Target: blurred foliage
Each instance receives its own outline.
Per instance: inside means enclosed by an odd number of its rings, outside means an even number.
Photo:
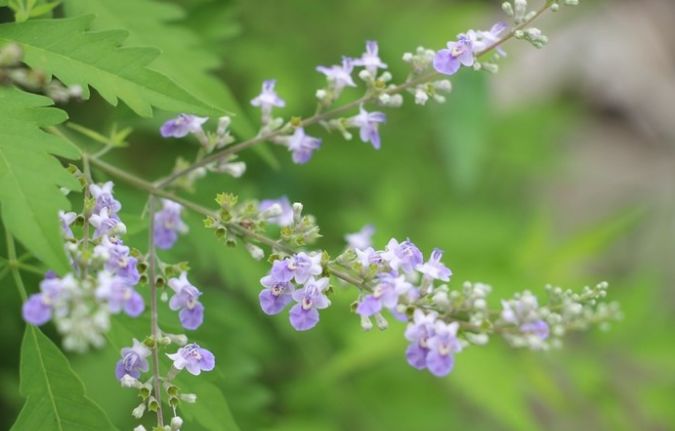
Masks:
[[[458,355],[455,372],[443,380],[417,371],[405,364],[402,326],[394,323],[387,332],[362,333],[357,317],[348,311],[354,291],[339,291],[333,307],[323,314],[320,326],[307,334],[292,331],[284,314],[269,318],[257,306],[258,280],[267,270],[266,264],[254,262],[242,248],[227,248],[202,227],[200,218],[189,215],[190,232],[170,254],[171,259],[191,261],[194,283],[205,290],[207,323],[194,335],[218,357],[218,372],[199,382],[200,406],[185,414],[199,418],[194,429],[228,429],[229,412],[214,400],[223,391],[233,417],[241,430],[450,430],[667,430],[674,425],[675,361],[670,327],[675,323],[672,290],[667,286],[664,269],[650,263],[649,256],[638,255],[643,232],[656,211],[641,201],[569,232],[561,232],[554,220],[575,217],[578,207],[559,215],[543,204],[545,186],[564,174],[568,148],[560,143],[586,120],[588,108],[575,98],[559,96],[510,110],[495,110],[489,84],[495,77],[465,73],[456,78],[447,104],[423,108],[410,104],[390,114],[379,153],[359,141],[347,142],[329,135],[310,165],[294,166],[283,149],[272,148],[282,167],[276,171],[254,154],[244,154],[249,170],[241,181],[217,176],[203,182],[193,198],[209,206],[217,192],[235,192],[245,197],[270,198],[286,194],[318,217],[327,250],[337,251],[343,247],[343,235],[371,222],[377,227],[376,243],[381,246],[388,238],[409,236],[425,250],[440,246],[455,274],[454,287],[469,279],[493,284],[495,301],[523,288],[541,292],[546,282],[574,288],[607,279],[611,295],[622,303],[627,318],[607,333],[594,332],[570,338],[562,351],[536,353],[510,350],[497,340],[485,348],[474,347]],[[172,26],[183,26],[211,59],[202,68],[224,66],[214,72],[240,103],[225,108],[256,119],[256,112],[247,104],[264,79],[276,77],[280,94],[287,100],[287,115],[313,112],[315,90],[324,79],[313,70],[317,64],[333,64],[343,55],[359,55],[365,39],[378,39],[382,55],[396,78],[406,74],[400,56],[420,44],[438,47],[468,26],[489,27],[498,8],[491,2],[423,0],[354,0],[337,2],[256,0],[252,1],[174,0],[185,12],[166,12]],[[106,134],[114,125],[136,128],[127,139],[131,147],[113,152],[108,159],[148,178],[158,178],[171,168],[177,155],[195,151],[197,145],[186,140],[160,140],[155,128],[165,117],[148,120],[133,119],[126,108],[113,109],[98,97],[68,109],[73,120]],[[130,429],[134,395],[117,387],[112,371],[120,347],[146,331],[147,322],[121,317],[106,349],[70,359],[90,395],[121,429]],[[4,278],[0,298],[6,311],[0,314],[0,342],[12,350],[0,358],[1,429],[9,427],[23,402],[18,393],[18,352],[23,326],[19,318],[20,300],[9,278]],[[145,197],[120,183],[117,187],[128,226],[140,226]],[[144,248],[145,232],[132,228],[131,245]],[[165,312],[162,326],[177,325],[176,316]],[[147,36],[169,44],[160,34],[131,36],[140,43]],[[38,279],[26,276],[28,289],[35,291]],[[171,59],[180,63],[182,53],[174,50]],[[156,67],[181,73],[166,63]]]

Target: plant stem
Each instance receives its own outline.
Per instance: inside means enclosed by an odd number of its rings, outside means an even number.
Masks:
[[[11,272],[16,285],[22,300],[22,303],[26,301],[28,297],[18,266],[12,263],[18,262],[16,251],[15,243],[13,237],[6,228],[5,232],[7,251],[8,255],[9,263],[8,267]]]
[[[150,286],[151,320],[152,356],[152,367],[154,396],[158,404],[157,417],[158,426],[163,427],[164,423],[161,395],[161,382],[159,366],[159,337],[160,331],[158,321],[158,295],[156,281],[156,251],[154,243],[154,231],[155,197],[151,195],[148,206],[149,210],[148,214],[149,220],[148,248],[149,272],[148,282]]]

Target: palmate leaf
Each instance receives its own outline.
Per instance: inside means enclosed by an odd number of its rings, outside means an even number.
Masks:
[[[27,400],[10,431],[86,431],[112,430],[116,429],[101,408],[86,396],[84,386],[59,348],[36,327],[30,325],[26,327],[21,347],[20,390]]]
[[[202,101],[223,111],[229,110],[238,116],[231,126],[242,136],[253,136],[255,131],[227,86],[208,72],[221,66],[218,56],[204,48],[201,39],[189,29],[175,24],[185,18],[185,13],[177,5],[150,0],[66,0],[64,4],[66,15],[72,17],[90,14],[97,16],[91,24],[91,30],[124,29],[129,32],[129,37],[124,43],[128,46],[138,46],[158,48],[162,53],[149,64],[149,68],[164,74]]]
[[[159,55],[159,51],[153,48],[119,47],[129,34],[125,31],[86,32],[94,16],[84,16],[75,18],[40,20],[0,25],[0,44],[12,41],[19,43],[24,51],[24,60],[29,66],[54,75],[67,85],[80,84],[87,98],[89,93],[88,86],[95,88],[106,101],[116,106],[119,98],[140,116],[152,116],[152,106],[174,112],[188,112],[204,115],[217,115],[221,111],[196,98],[175,84],[172,80],[148,67]]]
[[[79,151],[66,141],[43,131],[39,128],[62,123],[67,117],[66,112],[50,107],[52,99],[27,93],[14,88],[0,87],[0,116],[2,123],[0,130],[0,207],[4,225],[29,251],[57,272],[66,272],[69,267],[65,254],[58,218],[58,211],[69,209],[70,203],[57,188],[62,186],[72,190],[79,189],[80,185],[51,154],[73,159],[79,158]]]

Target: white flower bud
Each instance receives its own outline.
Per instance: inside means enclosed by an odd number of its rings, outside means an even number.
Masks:
[[[392,74],[386,71],[381,74],[380,78],[383,82],[387,82],[391,80],[392,78]]]
[[[516,20],[522,20],[527,10],[528,4],[527,0],[514,0],[514,13]]]
[[[174,416],[171,420],[170,427],[171,425],[171,431],[179,431],[183,424],[183,419],[178,416]]]
[[[503,10],[505,14],[511,17],[514,15],[514,11],[511,3],[507,1],[506,1],[502,3],[502,10]]]
[[[388,104],[388,103],[390,99],[390,95],[387,93],[381,93],[378,98],[380,102],[381,103],[385,105]]]
[[[577,0],[564,0],[564,3],[567,5],[571,6],[575,6],[579,5],[579,1]]]
[[[368,70],[364,69],[360,71],[358,75],[362,80],[367,82],[371,80],[372,79],[372,75],[371,74]]]
[[[378,329],[382,330],[386,330],[388,327],[388,322],[381,313],[377,313],[376,315],[375,313],[375,319]]]
[[[446,307],[450,305],[450,304],[447,291],[438,291],[433,295],[432,300],[434,304],[439,306],[442,307]]]
[[[419,105],[425,105],[429,98],[428,94],[425,90],[421,88],[417,88],[415,92],[415,103]]]
[[[438,90],[443,91],[451,91],[452,89],[452,85],[451,81],[447,80],[439,80],[434,82],[433,86]]]
[[[371,321],[369,317],[363,316],[361,316],[360,324],[361,324],[362,329],[366,331],[370,331],[373,327],[372,321]]]
[[[188,343],[188,338],[186,335],[182,334],[168,334],[168,333],[164,335],[169,338],[172,342],[179,346],[183,346]]]
[[[140,388],[143,386],[142,385],[139,380],[133,377],[128,374],[125,374],[120,380],[121,386],[125,388]]]
[[[143,403],[142,403],[137,406],[137,407],[133,409],[132,414],[132,416],[136,418],[136,419],[140,419],[144,414],[146,407],[147,406]]]
[[[246,243],[245,247],[251,256],[254,260],[258,261],[264,258],[264,253],[263,249],[256,245],[250,243]]]
[[[294,215],[294,223],[298,223],[301,220],[303,208],[303,204],[299,202],[293,202],[292,207]]]
[[[318,99],[321,101],[325,100],[327,94],[326,90],[322,89],[318,89],[315,94],[317,99]]]
[[[393,94],[395,95],[390,95],[390,98],[388,104],[389,107],[398,107],[402,106],[403,102],[403,96],[400,94]]]
[[[413,61],[413,54],[409,52],[407,52],[403,54],[402,59],[404,62],[409,63]]]
[[[133,427],[133,431],[147,431],[145,427],[143,425],[139,425],[134,428]]]
[[[478,334],[474,333],[470,333],[466,332],[465,335],[468,341],[473,344],[478,345],[486,345],[489,340],[489,338],[487,334],[482,333]]]
[[[187,403],[195,403],[197,400],[197,395],[192,393],[187,393],[189,394],[181,394],[180,397],[181,400]]]
[[[224,117],[220,117],[218,121],[217,132],[218,135],[224,135],[228,128],[231,123],[231,118],[228,116],[222,116]]]
[[[283,210],[282,206],[278,203],[275,203],[270,206],[261,212],[260,215],[262,218],[267,219],[280,216],[283,212]]]
[[[553,3],[550,8],[552,12],[558,12],[560,7],[558,3]]]

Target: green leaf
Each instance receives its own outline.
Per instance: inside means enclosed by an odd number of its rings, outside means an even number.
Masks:
[[[76,18],[40,20],[0,25],[0,42],[19,42],[24,50],[24,61],[30,66],[54,75],[68,85],[80,84],[87,98],[89,94],[88,86],[95,88],[106,101],[116,106],[119,98],[140,116],[152,116],[152,106],[174,112],[188,112],[203,115],[217,115],[220,111],[199,100],[175,84],[172,80],[148,67],[159,55],[159,51],[152,48],[119,47],[128,34],[124,31],[86,32],[94,16],[86,16]]]
[[[3,120],[0,130],[0,201],[3,222],[7,229],[33,254],[54,270],[61,273],[65,272],[70,268],[63,249],[63,241],[58,219],[58,211],[70,209],[70,203],[58,189],[60,185],[75,191],[81,186],[51,154],[72,159],[80,158],[78,150],[66,141],[43,131],[39,128],[62,123],[67,117],[66,112],[48,106],[52,104],[51,99],[31,94],[12,88],[0,87],[0,116]]]
[[[228,406],[228,404],[222,392],[216,385],[204,380],[207,376],[201,376],[197,378],[184,372],[177,380],[178,385],[184,393],[193,393],[197,394],[197,400],[195,404],[182,403],[180,408],[183,415],[187,420],[197,422],[210,431],[238,431],[239,429]]]
[[[36,327],[27,325],[21,346],[20,390],[27,400],[11,430],[16,431],[28,430],[33,431],[91,431],[116,429],[100,407],[87,397],[84,386],[73,370],[64,354]]]

